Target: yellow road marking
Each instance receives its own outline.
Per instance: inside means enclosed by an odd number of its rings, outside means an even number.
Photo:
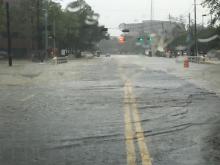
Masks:
[[[138,111],[136,100],[133,94],[132,85],[130,81],[128,83],[128,88],[131,104],[131,109],[132,111],[136,133],[136,137],[137,139],[140,152],[141,153],[142,165],[152,165],[151,159],[150,156],[149,151],[145,142],[145,139],[142,126],[141,125],[140,115]]]
[[[136,157],[134,143],[134,131],[131,127],[135,127],[136,136],[138,144],[140,155],[141,153],[142,165],[152,165],[152,164],[149,151],[147,146],[145,142],[145,139],[142,126],[141,125],[140,115],[137,107],[137,103],[133,93],[133,90],[131,81],[127,80],[127,78],[123,73],[123,71],[121,67],[119,67],[119,72],[123,81],[125,81],[124,90],[124,97],[125,123],[125,135],[126,139],[127,159],[127,164],[130,165],[136,165]],[[132,126],[132,123],[134,123],[134,126]]]
[[[124,110],[125,126],[125,137],[126,141],[127,157],[127,164],[130,165],[136,165],[136,156],[134,143],[133,139],[134,141],[134,135],[132,126],[131,119],[130,107],[128,103],[128,97],[129,99],[127,87],[125,85],[124,90]]]

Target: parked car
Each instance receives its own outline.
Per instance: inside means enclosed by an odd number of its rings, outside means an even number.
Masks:
[[[101,51],[97,51],[96,54],[97,57],[100,57],[101,53]]]

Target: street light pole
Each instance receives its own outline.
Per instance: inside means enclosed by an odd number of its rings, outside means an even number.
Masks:
[[[189,27],[188,32],[189,34],[188,33],[189,39],[189,43],[191,39],[192,30],[191,29],[191,14],[190,12],[188,18],[189,16]],[[188,51],[190,57],[191,55],[191,50],[190,45]]]

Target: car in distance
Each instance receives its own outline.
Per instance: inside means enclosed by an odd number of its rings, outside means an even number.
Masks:
[[[109,57],[111,56],[110,53],[105,53],[107,54],[104,56]]]

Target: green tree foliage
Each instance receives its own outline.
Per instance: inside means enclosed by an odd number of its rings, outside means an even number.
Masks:
[[[185,32],[180,36],[176,37],[168,46],[168,48],[173,50],[178,46],[185,46],[185,47],[194,49],[194,39],[193,34],[190,35],[190,33],[189,32]],[[199,30],[198,34],[198,38],[201,39],[206,39],[213,36],[217,34],[220,35],[220,28],[213,28],[209,27],[201,30]],[[218,41],[220,40],[218,39],[210,42],[204,43],[198,42],[198,47],[199,51],[202,51],[207,52],[211,50],[212,49],[219,49],[220,45]],[[189,39],[189,34],[191,37]]]
[[[93,11],[91,7],[83,0],[79,0],[73,2],[68,5],[65,11],[66,17],[68,19],[65,19],[66,23],[64,22],[66,26],[67,31],[66,36],[66,44],[73,44],[68,46],[73,47],[74,47],[75,51],[93,50],[95,47],[96,43],[105,38],[106,38],[107,34],[105,31],[101,31],[104,27],[103,26],[99,26],[98,19],[99,19],[99,15]]]
[[[176,47],[181,45],[182,46],[187,46],[188,45],[187,40],[188,33],[187,32],[183,33],[182,35],[180,35],[177,37],[168,45],[169,49],[175,49]]]
[[[32,38],[32,26],[33,20],[35,16],[33,15],[34,11],[34,7],[33,4],[34,0],[20,0],[19,2],[11,5],[10,8],[10,13],[12,33],[13,34],[12,37],[17,38]]]
[[[211,50],[214,49],[219,49],[220,47],[219,39],[217,39],[210,42],[204,43],[198,43],[199,50],[202,50],[206,52]],[[220,35],[220,28],[207,28],[205,29],[204,29],[198,33],[199,38],[204,39],[211,37],[217,34]]]
[[[204,0],[203,5],[204,6],[209,8],[210,10],[210,14],[212,14],[214,16],[212,22],[212,24],[219,23],[220,19],[220,0]]]
[[[99,25],[98,18],[99,20],[99,15],[93,11],[91,7],[83,0],[78,0],[71,2],[64,10],[60,4],[49,0],[17,0],[14,4],[10,6],[11,21],[12,27],[12,37],[17,38],[21,38],[30,39],[34,42],[39,42],[39,34],[41,39],[40,38],[41,45],[44,45],[45,25],[45,13],[47,8],[48,14],[48,27],[49,35],[51,39],[49,39],[49,46],[52,47],[52,42],[55,37],[57,47],[61,49],[64,48],[71,48],[78,52],[95,49],[96,46],[99,41],[108,37],[107,32],[102,30],[104,27]],[[0,3],[0,18],[4,17],[4,14],[3,3]],[[0,31],[5,26],[3,22],[0,22]],[[53,36],[54,27],[56,30],[56,35],[57,36]]]
[[[4,32],[5,26],[4,27],[5,22],[5,14],[4,10],[5,12],[5,7],[3,3],[3,0],[0,0],[0,34],[3,30]]]

